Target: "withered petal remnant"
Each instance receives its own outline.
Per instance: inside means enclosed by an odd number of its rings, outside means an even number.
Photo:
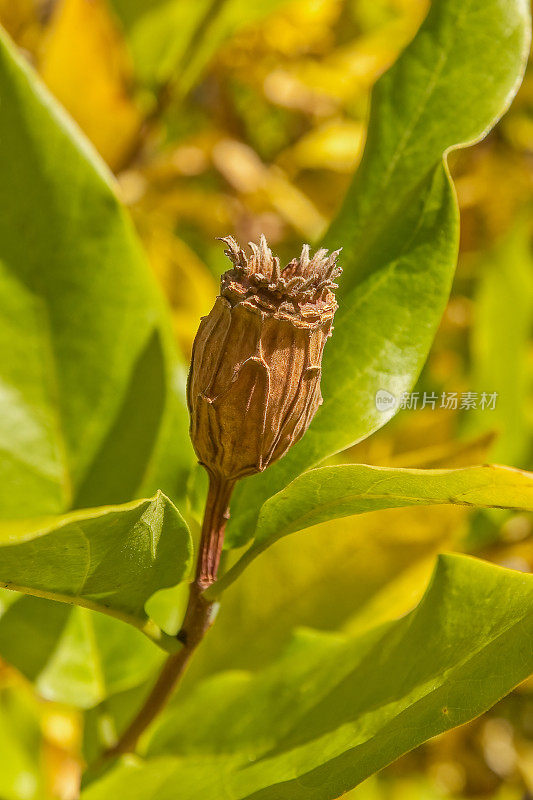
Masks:
[[[303,436],[322,401],[320,389],[321,363],[325,343],[333,329],[333,319],[337,306],[334,294],[335,280],[342,272],[336,261],[340,250],[330,253],[321,248],[311,258],[309,245],[304,245],[300,256],[282,268],[262,235],[259,244],[250,243],[251,255],[247,255],[232,236],[222,239],[227,245],[226,254],[234,265],[221,277],[221,291],[210,314],[203,318],[195,339],[188,384],[188,402],[191,418],[191,437],[199,460],[212,476],[232,481],[263,470],[280,457]]]

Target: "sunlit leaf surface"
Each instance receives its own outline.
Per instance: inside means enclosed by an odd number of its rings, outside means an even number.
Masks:
[[[310,633],[297,638],[283,660],[255,676],[244,673],[223,674],[202,685],[164,718],[147,743],[148,761],[130,761],[118,766],[84,793],[85,800],[99,800],[124,790],[132,800],[171,799],[178,790],[183,800],[205,794],[215,800],[333,800],[377,770],[420,743],[485,711],[533,670],[532,629],[533,578],[462,556],[442,556],[425,596],[414,611],[402,619],[349,639]]]
[[[214,590],[218,592],[236,578],[250,561],[279,538],[329,520],[383,509],[448,503],[473,507],[507,508],[533,511],[533,474],[514,469],[492,465],[452,470],[418,470],[383,468],[364,465],[342,465],[309,470],[265,503],[261,510],[254,537],[254,544]],[[342,522],[337,533],[342,536]]]
[[[9,518],[63,512],[70,507],[127,501],[136,494],[155,464],[165,427],[180,411],[173,373],[175,369],[159,300],[131,224],[115,195],[111,175],[85,140],[2,34],[0,42],[0,91],[4,109],[0,123],[2,180],[0,186],[0,299],[3,311],[0,326],[0,348],[3,354],[0,370],[0,516]],[[173,465],[174,480],[189,459],[188,439],[180,445],[178,430],[172,453],[168,452],[167,470]]]
[[[491,127],[509,103],[520,83],[529,46],[528,8],[524,0],[503,4],[497,0],[445,0],[434,3],[420,31],[392,68],[378,81],[374,93],[365,154],[342,208],[325,241],[332,247],[343,247],[343,267],[335,332],[324,353],[322,389],[324,400],[307,434],[284,459],[263,474],[241,482],[234,503],[230,540],[233,544],[246,542],[261,503],[301,471],[365,437],[385,423],[398,407],[398,402],[385,412],[376,407],[376,392],[386,390],[398,400],[402,392],[412,388],[424,364],[449,293],[457,256],[458,242],[457,201],[442,157],[451,147],[475,141]]]
[[[164,495],[159,494],[151,500],[137,501],[121,506],[74,512],[58,518],[4,522],[0,523],[0,584],[7,588],[49,599],[72,603],[113,615],[142,629],[149,620],[143,606],[155,591],[178,583],[187,576],[191,557],[191,541],[187,526],[176,509]]]

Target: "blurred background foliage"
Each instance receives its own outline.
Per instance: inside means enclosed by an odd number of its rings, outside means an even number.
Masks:
[[[119,194],[130,209],[152,265],[171,308],[177,345],[186,362],[200,316],[210,309],[225,262],[217,237],[231,233],[244,242],[265,233],[273,249],[288,260],[306,240],[317,242],[338,207],[362,153],[371,87],[415,32],[429,7],[425,0],[77,0],[0,0],[0,20],[57,98],[80,125],[115,174]],[[533,75],[531,68],[509,113],[480,145],[452,154],[451,164],[462,213],[461,254],[453,292],[429,359],[417,388],[421,392],[498,392],[496,410],[402,410],[386,428],[335,459],[396,466],[451,467],[493,460],[533,468],[532,338],[533,300],[530,211],[533,200]],[[225,668],[257,668],[278,654],[296,626],[353,631],[408,611],[421,595],[437,551],[459,549],[520,570],[533,570],[533,526],[529,516],[504,512],[471,512],[458,508],[390,510],[327,524],[283,540],[263,555],[225,595],[220,617],[187,677],[185,687],[210,672]],[[438,800],[445,797],[520,800],[533,797],[533,682],[523,685],[488,714],[421,747],[349,794],[359,800]],[[74,797],[81,761],[81,714],[37,698],[23,678],[6,664],[0,673],[0,800]],[[126,707],[136,706],[144,688],[119,694],[86,717],[87,732],[104,727]]]

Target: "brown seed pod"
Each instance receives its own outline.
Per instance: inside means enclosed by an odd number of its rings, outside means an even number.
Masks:
[[[322,401],[320,386],[322,354],[326,340],[331,334],[333,318],[337,307],[333,290],[338,287],[334,280],[342,272],[336,263],[339,250],[328,255],[327,250],[318,250],[311,259],[308,245],[304,245],[300,256],[282,269],[261,235],[260,246],[250,243],[252,254],[248,257],[231,236],[222,239],[228,246],[226,253],[234,265],[221,277],[221,293],[209,315],[203,318],[195,339],[188,383],[188,402],[191,418],[191,438],[199,460],[212,476],[232,481],[263,470],[280,457],[303,436]]]

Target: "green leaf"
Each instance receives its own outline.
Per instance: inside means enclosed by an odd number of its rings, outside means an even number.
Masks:
[[[179,793],[180,800],[208,797],[212,800],[333,800],[417,745],[484,712],[533,671],[533,577],[462,556],[441,556],[428,590],[419,605],[407,616],[352,638],[312,633],[300,636],[282,659],[260,674],[228,673],[213,677],[168,712],[147,743],[147,762],[126,760],[82,794],[83,800],[102,800],[115,796],[127,796],[131,800],[171,800]]]
[[[530,343],[533,319],[533,262],[530,249],[529,222],[521,219],[491,253],[485,254],[478,265],[480,279],[474,303],[471,345],[472,349],[473,373],[472,388],[481,392],[496,392],[498,396],[495,408],[488,414],[478,409],[465,414],[465,429],[477,431],[491,429],[497,431],[498,436],[490,455],[496,461],[526,467],[531,463],[531,389],[533,385],[533,373],[530,363]]]
[[[215,596],[235,580],[245,567],[258,555],[273,543],[284,536],[326,521],[383,509],[444,504],[463,505],[473,507],[503,508],[533,511],[533,474],[508,467],[493,465],[455,469],[428,470],[379,467],[357,464],[326,467],[311,470],[298,477],[284,489],[269,499],[261,508],[252,546],[209,592]]]
[[[4,685],[0,690],[0,797],[4,800],[41,800],[46,797],[42,769],[42,735],[35,700],[20,689]]]
[[[165,454],[175,477],[191,463],[184,408],[175,379],[176,366],[161,299],[148,269],[130,221],[115,194],[113,179],[96,153],[17,52],[4,33],[0,33],[0,93],[3,108],[0,120],[0,210],[0,349],[3,355],[0,370],[0,518],[60,513],[74,506],[122,502],[131,499],[159,469],[171,420],[179,419],[172,449]]]
[[[156,87],[175,77],[180,94],[184,94],[195,84],[223,41],[243,26],[266,16],[287,0],[264,0],[260,3],[250,3],[246,0],[226,0],[220,3],[209,0],[198,0],[194,3],[183,0],[111,0],[112,6],[124,28],[139,80],[149,87]]]
[[[428,521],[428,509],[419,507],[398,509],[347,518],[342,521],[342,534],[337,519],[308,529],[305,536],[287,536],[263,552],[224,593],[215,625],[197,652],[185,677],[182,691],[186,692],[200,679],[223,669],[258,670],[277,657],[290,639],[295,627],[311,627],[326,631],[365,629],[410,611],[422,595],[438,552],[454,550],[454,534],[463,529],[468,512],[459,506],[432,507]]]
[[[92,708],[114,694],[137,686],[152,677],[162,663],[164,656],[145,636],[112,618],[91,612],[84,608],[75,608],[70,610],[69,616],[61,637],[56,643],[43,669],[33,678],[37,692],[45,698],[84,709]]]
[[[229,546],[245,543],[262,502],[307,468],[362,439],[386,423],[399,405],[382,412],[376,406],[376,393],[382,389],[397,397],[413,387],[424,363],[447,300],[455,267],[458,244],[458,211],[454,191],[445,166],[445,156],[452,147],[473,143],[487,132],[509,104],[520,83],[529,46],[529,16],[527,0],[435,0],[416,38],[374,88],[365,155],[341,210],[328,235],[326,245],[343,248],[339,300],[334,333],[325,350],[322,381],[323,404],[304,438],[279,462],[262,474],[242,481],[235,494],[228,536]]]
[[[172,503],[159,492],[153,499],[137,501],[121,506],[74,512],[51,520],[0,522],[0,585],[24,593],[74,604],[109,614],[138,627],[153,637],[163,636],[154,623],[150,623],[144,605],[157,590],[177,584],[187,575],[190,564],[192,545],[187,526]]]
[[[149,678],[161,663],[163,656],[160,649],[138,631],[112,618],[78,607],[73,608],[32,596],[20,598],[0,619],[0,645],[2,657],[34,683],[36,691],[46,699],[86,709],[94,706],[115,693],[136,686]]]
[[[498,0],[440,0],[431,5],[430,12],[417,35],[395,64],[377,83],[374,90],[367,141],[361,166],[347,193],[343,207],[326,236],[331,247],[340,240],[348,249],[343,258],[347,267],[342,290],[344,295],[373,269],[372,250],[388,247],[381,237],[401,210],[405,200],[423,177],[430,173],[450,149],[473,144],[483,138],[508,107],[520,85],[528,56],[530,39],[529,5],[526,0],[513,0],[503,3]]]
[[[91,708],[116,693],[131,689],[152,678],[164,658],[161,649],[136,629],[109,616],[32,596],[9,592],[15,600],[0,616],[0,652],[4,660],[14,666],[34,684],[37,692],[46,699],[82,708]]]
[[[101,703],[85,711],[83,718],[83,746],[82,755],[86,763],[95,767],[89,766],[83,776],[83,780],[87,786],[95,777],[100,777],[100,758],[103,752],[111,748],[117,743],[119,736],[126,728],[133,719],[145,701],[153,686],[157,673],[153,672],[145,683],[140,682],[125,691],[113,692]]]

